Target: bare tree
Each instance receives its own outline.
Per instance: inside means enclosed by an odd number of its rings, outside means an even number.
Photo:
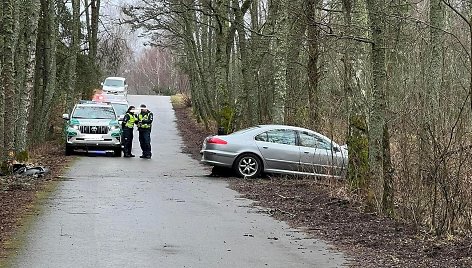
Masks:
[[[25,153],[27,149],[28,132],[27,131],[30,124],[28,117],[31,111],[32,101],[31,101],[34,85],[34,79],[36,60],[36,43],[38,32],[38,24],[40,9],[40,4],[39,0],[22,0],[20,6],[22,7],[20,19],[21,31],[20,29],[19,49],[22,53],[18,55],[20,65],[16,66],[18,77],[18,96],[19,101],[18,106],[18,113],[16,135],[16,151],[20,153]]]
[[[14,51],[16,43],[14,31],[14,11],[17,1],[13,0],[3,0],[3,7],[2,30],[3,34],[3,63],[1,77],[2,75],[2,91],[4,94],[4,107],[12,109],[11,108],[15,107],[15,94],[14,69]],[[15,114],[11,112],[4,113],[4,126],[2,135],[4,140],[2,145],[3,149],[4,157],[11,157],[11,154],[14,150],[14,146]]]

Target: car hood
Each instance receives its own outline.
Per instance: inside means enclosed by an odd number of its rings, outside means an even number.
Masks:
[[[71,121],[71,124],[74,124],[86,126],[107,126],[111,125],[118,124],[118,122],[117,120],[105,119],[81,119],[83,118],[77,119],[73,118]]]
[[[103,91],[110,92],[124,92],[125,90],[125,88],[123,87],[116,87],[106,86],[104,85],[102,89]]]

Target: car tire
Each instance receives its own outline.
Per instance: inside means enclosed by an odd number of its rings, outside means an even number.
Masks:
[[[262,163],[260,159],[257,155],[250,153],[244,153],[237,157],[236,161],[234,163],[233,168],[236,173],[238,177],[251,178],[255,178],[259,176],[262,170]]]
[[[114,149],[114,157],[121,157],[122,155],[122,149],[120,148],[116,149]]]
[[[65,155],[68,156],[72,155],[73,153],[73,148],[69,146],[66,145],[65,148]]]
[[[233,171],[234,170],[228,167],[214,166],[213,165],[212,170],[210,176],[213,177],[228,177],[234,175]]]

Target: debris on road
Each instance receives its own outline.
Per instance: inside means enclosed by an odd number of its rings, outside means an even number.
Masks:
[[[13,167],[13,175],[18,176],[31,176],[35,178],[42,177],[50,172],[49,168],[41,166],[30,165],[24,164],[14,164]]]

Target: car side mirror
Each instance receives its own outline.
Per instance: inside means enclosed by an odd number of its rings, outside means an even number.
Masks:
[[[340,152],[341,151],[339,147],[337,146],[333,146],[333,151],[336,152]]]
[[[62,117],[64,120],[69,120],[70,119],[69,114],[63,114]]]
[[[124,115],[119,115],[118,117],[118,121],[123,121],[124,119]]]
[[[102,85],[100,86],[103,86],[103,82],[99,83]]]

